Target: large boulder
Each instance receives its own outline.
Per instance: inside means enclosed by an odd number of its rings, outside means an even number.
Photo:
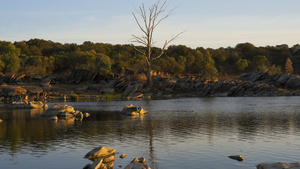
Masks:
[[[103,146],[99,146],[101,147],[97,147],[92,150],[85,155],[85,158],[92,159],[102,159],[112,155],[115,153],[115,149],[114,148],[110,148]]]
[[[276,87],[283,87],[285,84],[290,78],[290,76],[286,74],[281,76],[277,79],[275,86],[276,84]]]
[[[266,163],[262,163],[258,165],[257,164],[257,169],[300,169],[300,162],[298,163],[285,163],[279,162],[277,163],[270,164]]]
[[[57,117],[60,119],[70,119],[82,121],[83,117],[88,117],[88,115],[85,116],[82,112],[78,110],[74,110],[74,107],[70,106],[66,104],[57,104],[42,113],[42,116],[46,117],[50,117],[52,118],[56,116]]]
[[[300,78],[296,76],[294,76],[292,77],[286,81],[285,86],[286,89],[291,89],[293,90],[300,89]]]
[[[55,105],[51,108],[50,108],[46,111],[42,113],[42,116],[49,116],[47,117],[56,116],[60,116],[72,113],[75,113],[74,107],[70,106],[66,104],[57,104]]]
[[[140,107],[136,107],[131,104],[132,105],[125,105],[122,110],[122,114],[124,114],[130,116],[138,116],[142,115],[146,113],[148,113],[148,111],[146,111],[142,108]]]

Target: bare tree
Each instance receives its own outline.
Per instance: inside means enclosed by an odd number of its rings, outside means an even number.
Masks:
[[[151,87],[151,61],[160,58],[163,54],[165,50],[169,43],[176,39],[182,32],[173,37],[169,40],[166,40],[164,44],[160,53],[154,56],[152,56],[152,47],[155,42],[153,40],[154,31],[157,26],[164,20],[170,16],[170,13],[175,9],[170,10],[167,14],[161,17],[159,16],[166,12],[167,4],[166,6],[167,0],[165,1],[161,4],[159,0],[157,2],[150,7],[146,9],[144,4],[141,5],[137,11],[138,15],[141,17],[141,21],[139,21],[135,13],[132,13],[139,28],[143,33],[143,36],[141,36],[131,35],[134,37],[134,41],[132,42],[136,42],[145,46],[146,47],[146,51],[135,48],[138,52],[142,54],[146,59],[147,67],[147,85]]]

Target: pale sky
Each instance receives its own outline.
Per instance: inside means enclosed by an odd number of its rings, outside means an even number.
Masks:
[[[233,47],[240,43],[250,42],[256,46],[261,46],[287,44],[290,46],[300,43],[300,0],[168,0],[168,10],[176,8],[169,17],[160,24],[156,29],[154,36],[156,43],[156,47],[161,47],[164,41],[181,32],[186,31],[182,35],[171,44],[177,45],[181,44],[192,48],[201,47],[208,48]],[[74,43],[81,44],[86,41],[116,44],[134,44],[132,41],[132,34],[137,35],[142,35],[133,17],[132,13],[143,3],[148,6],[158,1],[155,0],[0,0],[0,40],[10,41],[12,42],[32,39],[37,38],[63,43]]]

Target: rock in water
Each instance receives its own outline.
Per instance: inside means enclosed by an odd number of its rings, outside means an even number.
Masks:
[[[102,164],[102,160],[103,161],[101,158],[100,160],[96,160],[93,164],[90,165],[88,169],[100,169]]]
[[[126,154],[123,154],[119,157],[122,159],[124,159],[126,156]]]
[[[115,153],[115,149],[113,148],[109,148],[102,146],[95,148],[89,152],[85,155],[85,158],[94,159],[98,159],[107,157]]]
[[[235,155],[231,156],[227,156],[230,158],[241,162],[241,161],[245,160],[244,159],[242,155]]]
[[[128,115],[131,116],[137,116],[142,115],[146,113],[148,113],[148,111],[146,111],[142,108],[140,107],[136,107],[131,104],[132,105],[125,105],[122,110],[122,114]]]
[[[140,157],[142,158],[137,158],[133,159],[131,163],[124,168],[127,169],[151,169],[150,166],[149,166],[143,163],[147,162],[146,161],[144,157]]]
[[[277,163],[270,164],[266,163],[262,163],[258,165],[257,164],[257,169],[300,169],[300,162],[298,163],[283,163],[279,162]]]

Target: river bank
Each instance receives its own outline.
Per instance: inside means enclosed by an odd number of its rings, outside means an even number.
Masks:
[[[245,73],[234,79],[218,80],[212,80],[193,75],[187,76],[166,76],[159,74],[153,74],[153,86],[150,88],[145,85],[145,74],[133,72],[125,72],[111,76],[102,76],[86,70],[76,70],[68,76],[62,77],[43,77],[36,75],[24,75],[0,76],[0,94],[2,103],[10,103],[14,101],[31,100],[47,102],[56,101],[92,101],[115,100],[134,100],[155,99],[185,97],[238,97],[281,96],[300,96],[300,78],[295,75],[278,74],[270,75],[267,73]]]

